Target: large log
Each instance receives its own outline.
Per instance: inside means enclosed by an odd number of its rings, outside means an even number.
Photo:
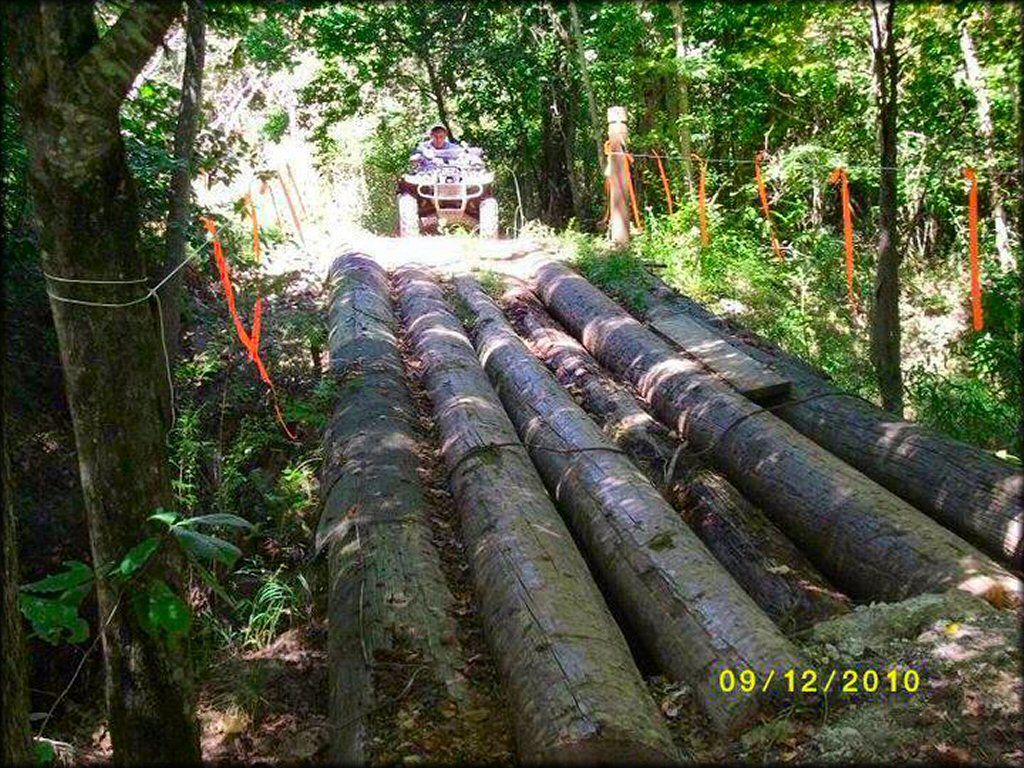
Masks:
[[[331,277],[336,284],[329,312],[331,373],[343,385],[336,409],[325,434],[322,487],[328,490],[316,537],[318,549],[328,547],[328,642],[332,762],[347,764],[366,762],[367,714],[377,703],[373,681],[374,666],[380,653],[399,649],[418,652],[423,671],[417,677],[461,699],[459,687],[453,684],[459,657],[452,598],[441,570],[439,555],[431,540],[428,517],[430,510],[418,478],[416,410],[405,383],[386,273],[370,259],[346,254],[332,264]]]
[[[632,382],[662,420],[725,474],[749,499],[761,507],[833,583],[854,599],[894,601],[924,592],[956,587],[1000,604],[1020,599],[1021,583],[991,559],[768,412],[763,411],[705,372],[698,363],[683,357],[579,275],[560,264],[550,262],[538,267],[537,280],[540,296],[553,313],[606,368]]]
[[[1024,472],[985,451],[940,434],[921,425],[907,422],[855,396],[844,396],[820,372],[770,342],[733,326],[656,278],[649,294],[648,313],[663,317],[674,314],[692,318],[746,354],[777,370],[791,381],[790,404],[773,412],[810,438],[998,560],[1020,571],[1024,566]]]
[[[477,353],[544,482],[558,504],[610,598],[659,666],[671,676],[692,685],[702,706],[716,729],[731,733],[750,722],[759,709],[760,697],[722,694],[719,676],[723,668],[755,670],[758,680],[766,680],[772,671],[805,668],[801,655],[718,562],[631,461],[614,446],[519,339],[498,308],[470,276],[456,279],[457,289],[471,319]]]
[[[511,288],[503,296],[501,302],[532,350],[581,403],[583,407],[685,519],[716,558],[778,626],[788,632],[798,632],[820,621],[849,611],[849,600],[835,589],[764,514],[741,495],[723,475],[700,461],[639,405],[635,395],[609,377],[577,341],[561,330],[529,291]]]
[[[396,278],[400,307],[442,438],[442,452],[465,536],[484,630],[502,675],[514,715],[518,758],[525,762],[666,762],[679,756],[631,657],[629,649],[570,534],[555,509],[488,380],[458,319],[451,313],[435,280],[426,272],[404,268]]]

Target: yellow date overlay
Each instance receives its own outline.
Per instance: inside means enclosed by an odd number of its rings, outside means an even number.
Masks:
[[[750,694],[772,690],[783,690],[789,693],[819,694],[832,693],[851,695],[876,694],[914,694],[921,688],[921,675],[914,669],[892,669],[886,670],[864,669],[835,669],[827,670],[805,669],[791,669],[784,671],[769,670],[767,674],[759,674],[750,669],[736,670],[724,667],[719,674],[718,681],[720,691],[727,694]]]

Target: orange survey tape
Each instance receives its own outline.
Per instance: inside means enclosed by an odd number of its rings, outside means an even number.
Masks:
[[[699,174],[698,191],[699,216],[700,232],[702,245],[707,246],[710,242],[710,237],[707,225],[706,210],[706,163],[700,156],[695,153],[691,153],[691,157],[699,163],[700,170]]]
[[[643,228],[640,218],[636,198],[635,190],[632,179],[631,164],[633,161],[633,155],[626,152],[619,152],[613,154],[621,154],[624,158],[627,183],[635,225],[638,230]],[[608,194],[608,211],[605,219],[610,218],[610,181],[606,176],[606,190]],[[611,149],[611,142],[607,139],[604,143],[604,152],[606,156],[610,158],[613,153]]]
[[[762,150],[755,155],[755,176],[758,187],[758,191],[764,215],[769,227],[773,249],[780,260],[785,260],[774,231],[774,227],[771,218],[769,206],[765,187],[762,177],[760,164],[764,154]]]
[[[846,253],[846,271],[848,290],[848,299],[853,312],[858,312],[858,299],[854,289],[854,246],[852,220],[852,212],[850,202],[848,177],[844,168],[840,167],[834,170],[829,179],[829,183],[834,184],[841,181],[841,195],[843,214],[845,249]]]
[[[977,177],[974,169],[969,167],[963,170],[963,174],[971,183],[969,194],[969,234],[971,277],[971,293],[973,316],[973,327],[975,331],[983,330],[982,300],[978,240],[978,212],[977,189]]]
[[[213,239],[214,252],[222,285],[225,291],[228,307],[233,319],[239,338],[255,363],[262,380],[270,387],[277,420],[290,440],[297,440],[296,436],[288,427],[281,412],[275,387],[259,355],[259,342],[261,327],[262,297],[257,298],[254,310],[253,330],[251,337],[246,331],[237,310],[228,266],[223,254],[223,250],[218,237],[215,222],[205,217],[200,217],[201,221]]]
[[[656,160],[666,196],[669,216],[673,213],[673,201],[667,176],[665,172],[660,154],[656,151],[654,151],[654,156]]]

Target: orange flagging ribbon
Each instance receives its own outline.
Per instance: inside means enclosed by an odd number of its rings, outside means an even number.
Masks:
[[[848,177],[844,168],[840,167],[834,170],[829,179],[829,183],[841,182],[841,195],[843,214],[845,248],[846,254],[846,271],[848,290],[848,299],[853,312],[858,312],[858,299],[854,289],[854,245],[852,221],[852,212],[850,202]]]
[[[638,230],[643,229],[638,210],[634,185],[632,180],[631,165],[634,159],[632,153],[622,153],[625,161],[625,169],[633,215],[635,224]],[[608,203],[606,215],[603,221],[610,219],[610,180],[606,175],[605,185],[608,198]],[[610,140],[604,141],[604,152],[607,157],[611,157],[612,153]]]
[[[969,192],[969,231],[971,278],[971,292],[973,316],[973,327],[975,331],[983,330],[982,299],[978,239],[978,219],[977,178],[974,168],[964,168],[963,175],[970,181],[971,185]]]
[[[280,408],[275,387],[259,355],[259,343],[261,327],[262,297],[257,298],[254,310],[253,330],[251,337],[246,331],[237,310],[228,266],[223,254],[223,249],[218,237],[215,222],[205,217],[201,217],[201,221],[213,239],[214,252],[222,284],[224,288],[229,310],[232,316],[238,336],[244,346],[255,363],[262,380],[267,384],[271,392],[277,419],[287,436],[292,440],[297,440],[296,436],[287,426]]]
[[[699,163],[698,201],[699,207],[699,218],[701,241],[703,246],[707,246],[710,242],[710,237],[707,225],[706,208],[706,163],[700,156],[695,153],[691,153],[691,157]]]
[[[663,166],[662,160],[658,152],[654,151],[653,153],[657,163],[667,200],[667,206],[669,215],[672,215],[673,211],[673,199],[671,194],[669,182]]]
[[[246,195],[246,200],[250,208],[252,221],[253,245],[255,259],[258,265],[261,260],[261,251],[257,213],[255,204],[250,193]]]
[[[785,260],[774,231],[765,187],[762,177],[760,164],[764,154],[762,150],[755,155],[755,175],[758,188],[758,192],[765,218],[769,225],[772,244],[775,253],[780,260]]]

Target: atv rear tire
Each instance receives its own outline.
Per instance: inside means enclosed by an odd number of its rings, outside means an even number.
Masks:
[[[420,234],[420,224],[417,198],[410,194],[404,193],[397,196],[398,221],[399,225],[399,237],[412,237]]]
[[[482,200],[479,207],[479,233],[482,238],[491,239],[497,239],[498,235],[498,203],[495,198],[490,197]]]

